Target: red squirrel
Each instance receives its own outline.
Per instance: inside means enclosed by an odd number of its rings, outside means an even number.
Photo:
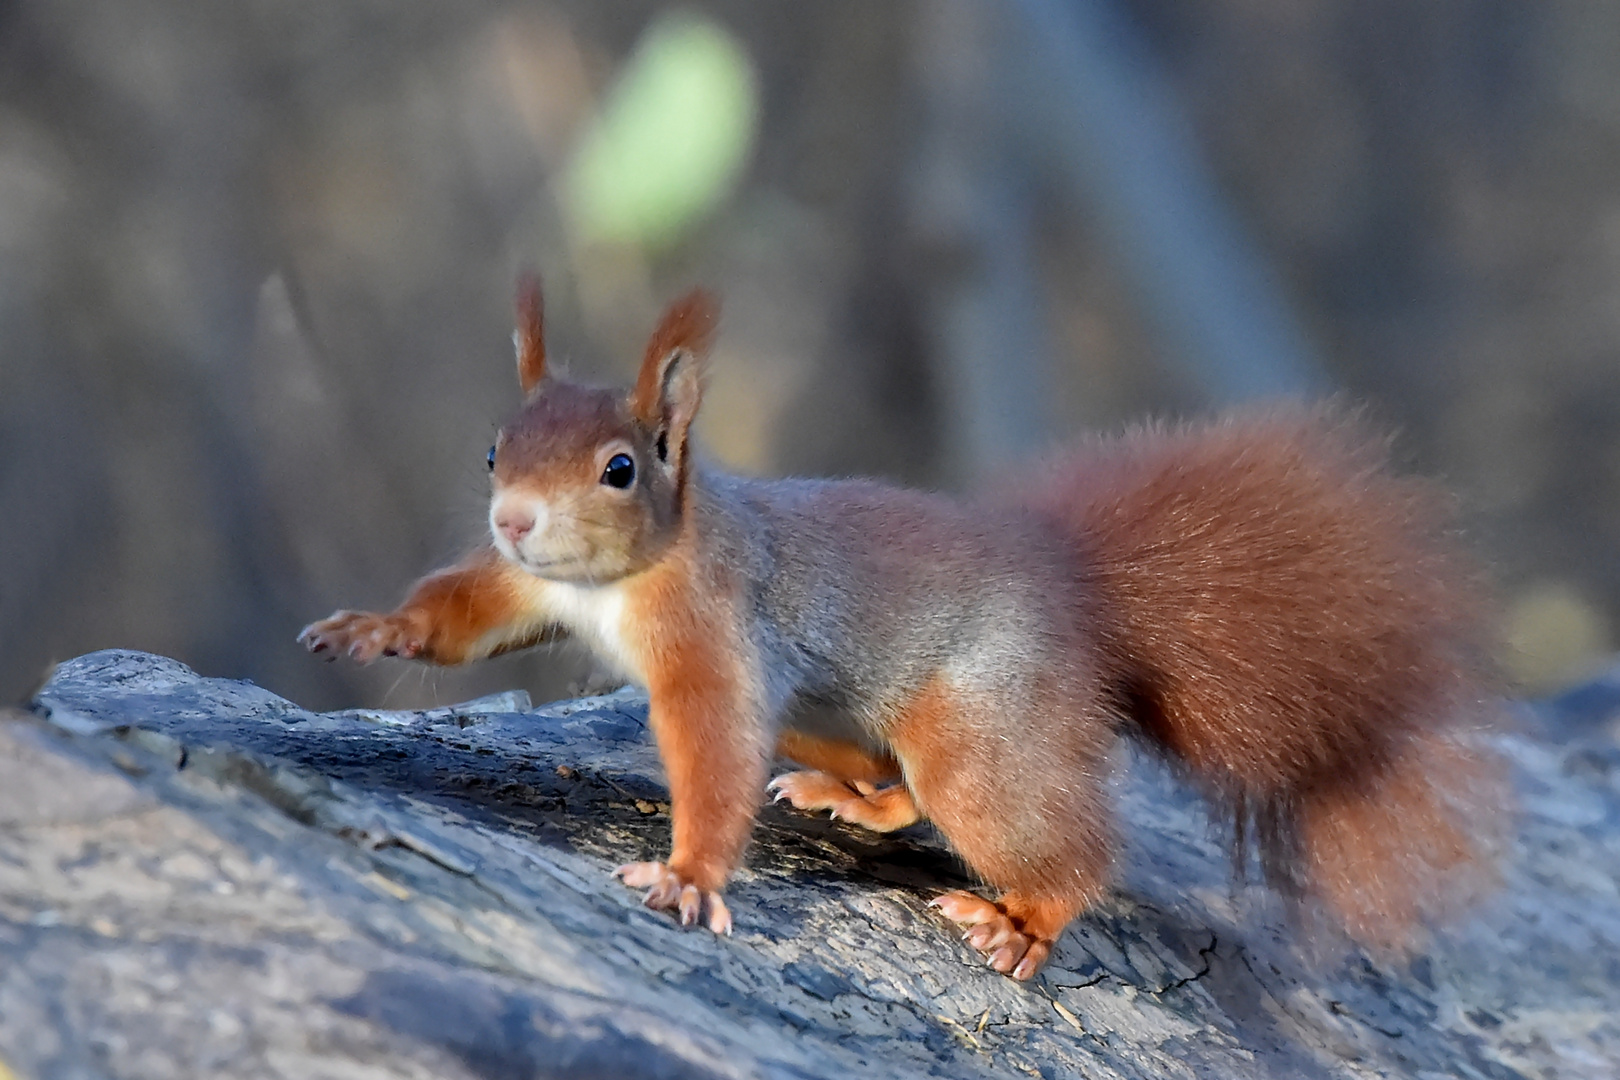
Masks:
[[[1023,482],[991,499],[960,500],[866,480],[754,479],[728,475],[696,459],[690,440],[719,309],[705,292],[691,292],[664,313],[628,392],[585,387],[547,372],[539,287],[520,285],[516,340],[523,405],[491,449],[490,545],[425,578],[392,614],[338,612],[301,632],[309,650],[461,664],[571,632],[649,691],[652,730],[671,786],[673,845],[666,861],[627,864],[614,872],[656,908],[725,934],[733,924],[721,891],[742,857],[763,793],[882,832],[929,820],[999,899],[952,891],[933,901],[997,971],[1029,980],[1067,924],[1105,893],[1115,845],[1107,785],[1117,740],[1129,734],[1163,757],[1233,824],[1239,868],[1256,848],[1268,882],[1288,896],[1314,899],[1359,940],[1396,945],[1488,857],[1483,816],[1499,804],[1496,762],[1465,735],[1493,699],[1479,588],[1449,537],[1447,501],[1425,482],[1392,473],[1385,443],[1344,408],[1283,404],[1187,427],[1145,426],[1052,454]],[[805,767],[766,782],[777,753]]]

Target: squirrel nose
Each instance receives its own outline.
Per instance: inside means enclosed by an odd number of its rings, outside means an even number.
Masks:
[[[503,510],[496,517],[495,524],[500,533],[514,546],[532,531],[535,525],[535,518],[531,513],[520,510]]]

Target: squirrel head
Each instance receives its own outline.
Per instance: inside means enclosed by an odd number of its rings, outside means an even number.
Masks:
[[[690,477],[689,431],[702,397],[704,370],[718,316],[718,304],[706,293],[694,290],[668,307],[648,344],[636,382],[628,391],[587,387],[547,374],[543,335],[542,301],[538,281],[528,276],[519,282],[515,341],[524,405],[516,417],[502,428],[489,456],[493,487],[489,515],[493,542],[503,556],[541,578],[580,584],[606,584],[649,568],[660,560],[681,534]]]

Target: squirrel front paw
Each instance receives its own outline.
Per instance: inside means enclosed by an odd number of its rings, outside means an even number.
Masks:
[[[367,612],[338,611],[329,617],[310,624],[301,631],[297,640],[313,653],[330,651],[332,659],[340,652],[345,652],[352,659],[364,665],[382,656],[397,656],[409,659],[420,657],[426,647],[425,634],[408,617],[396,614],[386,615]]]
[[[807,770],[783,774],[772,780],[767,787],[776,802],[787,801],[797,809],[811,811],[828,810],[833,819],[847,821],[877,832],[888,832],[909,826],[921,819],[921,814],[907,788],[902,783],[879,789],[866,782],[847,783],[827,773]]]
[[[731,936],[732,920],[728,909],[718,891],[701,890],[660,861],[624,864],[615,870],[613,874],[631,888],[647,888],[643,903],[649,908],[656,910],[675,910],[682,926],[692,926],[701,921],[714,933]]]

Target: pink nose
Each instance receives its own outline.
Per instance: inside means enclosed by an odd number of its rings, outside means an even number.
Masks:
[[[532,514],[516,510],[509,510],[500,512],[495,521],[496,527],[509,542],[516,545],[534,529],[535,520]]]

